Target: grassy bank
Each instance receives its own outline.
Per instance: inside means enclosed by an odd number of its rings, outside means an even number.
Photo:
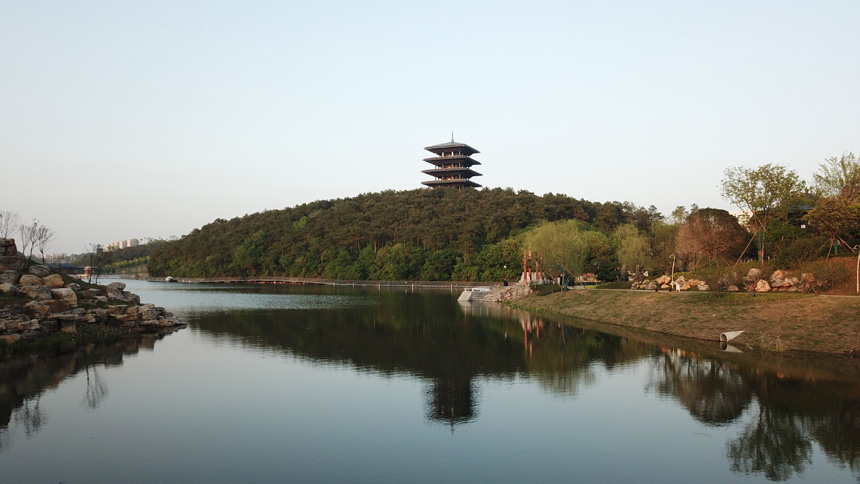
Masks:
[[[748,349],[759,348],[774,351],[794,350],[833,353],[843,353],[860,348],[860,297],[818,296],[786,294],[769,294],[752,297],[748,294],[733,293],[718,297],[710,293],[690,292],[653,292],[622,290],[580,290],[541,295],[532,295],[516,301],[515,306],[533,312],[555,314],[696,339],[718,341],[720,332],[742,330],[746,332],[732,342],[736,347]]]

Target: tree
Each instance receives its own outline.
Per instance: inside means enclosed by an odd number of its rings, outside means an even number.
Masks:
[[[799,179],[796,173],[780,165],[765,164],[755,169],[743,167],[735,167],[726,169],[725,174],[726,178],[722,182],[722,196],[746,212],[750,218],[750,222],[759,238],[759,260],[764,261],[764,247],[762,241],[762,234],[772,220],[785,218],[788,208],[799,201],[805,188],[805,183]]]
[[[815,189],[817,194],[824,197],[832,197],[841,196],[849,200],[856,200],[860,192],[860,163],[852,152],[845,153],[840,157],[832,157],[827,159],[819,165],[818,171],[813,176]]]
[[[638,280],[641,271],[647,261],[650,254],[650,248],[647,238],[640,234],[635,225],[631,224],[619,225],[612,233],[616,243],[616,254],[620,264],[622,265],[622,277],[626,277],[625,267],[635,267]]]
[[[34,244],[38,249],[42,257],[43,265],[46,261],[45,256],[45,251],[50,244],[52,240],[54,235],[54,231],[43,225],[39,225],[36,229],[35,236],[35,240]]]
[[[525,247],[540,254],[545,261],[541,268],[555,279],[561,276],[569,275],[576,276],[582,274],[588,247],[581,233],[580,222],[573,220],[562,221],[543,224],[528,234],[526,238]]]
[[[828,260],[834,244],[837,240],[850,250],[854,249],[840,237],[850,230],[856,228],[860,222],[860,204],[848,200],[840,196],[821,198],[814,208],[803,217],[813,229],[828,237],[830,247],[827,256]]]
[[[104,247],[100,244],[90,243],[87,249],[85,249],[86,257],[91,270],[88,277],[88,282],[92,282],[92,276],[96,275],[96,285],[98,282],[98,277],[100,273],[99,263],[100,264],[104,254]]]
[[[679,228],[676,240],[675,249],[685,261],[690,259],[692,255],[701,253],[710,260],[715,262],[721,259],[728,265],[732,264],[726,258],[735,259],[742,253],[748,234],[739,223],[736,218],[724,210],[710,208],[700,209],[689,216],[684,224]]]
[[[22,253],[28,253],[27,257],[32,258],[32,252],[35,248],[36,240],[39,228],[39,224],[37,220],[33,218],[32,224],[20,224],[19,230],[21,237],[21,241]]]
[[[19,217],[16,213],[9,211],[0,211],[0,238],[8,238],[18,227],[19,221]]]

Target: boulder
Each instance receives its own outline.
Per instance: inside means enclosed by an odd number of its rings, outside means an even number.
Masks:
[[[668,285],[671,281],[671,280],[670,276],[666,275],[661,275],[656,281],[657,284],[664,285]]]
[[[60,331],[63,333],[67,333],[72,334],[76,333],[76,323],[73,321],[60,321]]]
[[[705,284],[699,284],[696,288],[700,291],[709,291],[710,289],[709,285]]]
[[[17,255],[17,249],[16,244],[14,239],[0,238],[0,256],[13,256]]]
[[[743,277],[743,280],[747,282],[754,282],[761,279],[762,273],[761,269],[755,268],[751,268],[748,272],[746,276]]]
[[[15,285],[7,283],[0,283],[0,295],[5,296],[15,296],[17,293],[17,289]]]
[[[44,303],[54,302],[49,300],[44,302],[36,301],[31,301],[24,305],[26,313],[30,318],[35,319],[40,321],[51,315],[52,312],[49,306]]]
[[[640,285],[638,282],[634,282],[631,286],[631,288],[629,289],[634,290],[639,289]]]
[[[781,270],[777,270],[772,273],[770,277],[770,281],[782,280],[786,279],[786,275],[785,271]]]
[[[112,288],[114,288],[120,291],[122,291],[126,288],[126,284],[121,282],[113,282],[109,284],[108,283],[107,287]]]
[[[657,283],[652,281],[648,281],[645,287],[646,290],[653,290],[657,289]]]
[[[9,270],[19,272],[23,272],[27,267],[28,263],[26,258],[19,256],[0,256],[0,271],[5,271]]]
[[[19,285],[24,286],[36,286],[43,285],[43,281],[40,277],[30,274],[22,274],[19,280]]]
[[[62,278],[59,274],[51,274],[42,278],[43,284],[47,286],[52,289],[56,289],[59,288],[64,287],[65,284]]]
[[[16,285],[18,282],[19,277],[19,273],[15,271],[5,271],[0,274],[0,283]]]
[[[125,301],[137,305],[141,304],[140,303],[140,299],[139,295],[126,291],[122,291],[123,296]]]
[[[53,299],[49,301],[44,301],[43,304],[49,308],[52,313],[57,313],[67,311],[71,309],[71,305],[69,301],[62,299]]]
[[[73,290],[69,288],[58,288],[56,289],[51,289],[50,293],[53,299],[57,300],[61,300],[65,301],[69,303],[70,307],[74,308],[78,305],[78,300],[77,296]]]
[[[47,286],[41,285],[26,285],[24,286],[19,286],[18,290],[19,294],[22,294],[30,299],[39,301],[44,300],[48,300],[52,299],[51,291]]]
[[[734,285],[729,285],[726,290],[729,292],[738,292],[739,290],[738,286]]]
[[[682,275],[677,278],[675,282],[679,285],[683,285],[686,281],[686,278]]]
[[[111,285],[106,287],[106,294],[108,299],[125,301],[125,297],[123,296],[122,291]]]
[[[771,291],[771,287],[769,283],[765,280],[761,279],[756,282],[755,287],[755,291],[758,292],[765,293]]]
[[[31,265],[28,270],[29,273],[41,278],[46,276],[50,274],[50,271],[48,267],[41,265]]]
[[[11,334],[5,335],[0,335],[0,341],[2,341],[8,344],[11,344],[17,342],[21,337],[19,334],[15,333]]]

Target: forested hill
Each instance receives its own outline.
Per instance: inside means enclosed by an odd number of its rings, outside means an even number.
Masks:
[[[200,277],[235,276],[297,276],[342,279],[417,280],[500,280],[504,277],[517,278],[521,270],[522,250],[517,234],[541,221],[579,219],[607,232],[622,223],[635,223],[645,230],[657,214],[653,207],[649,210],[618,202],[596,203],[553,194],[541,196],[511,189],[458,190],[450,189],[416,189],[411,191],[370,193],[351,198],[314,202],[280,210],[267,211],[229,220],[218,219],[165,246],[150,257],[149,270],[151,276]]]

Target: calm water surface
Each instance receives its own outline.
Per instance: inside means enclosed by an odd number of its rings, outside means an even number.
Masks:
[[[318,287],[218,286],[129,282],[129,290],[184,317],[189,327],[171,335],[75,349],[52,357],[20,357],[0,365],[0,483],[227,482],[731,482],[793,481],[839,483],[860,482],[860,370],[855,362],[829,358],[723,353],[716,344],[657,339],[652,335],[632,335],[619,328],[603,328],[536,317],[497,306],[460,306],[454,293]]]

